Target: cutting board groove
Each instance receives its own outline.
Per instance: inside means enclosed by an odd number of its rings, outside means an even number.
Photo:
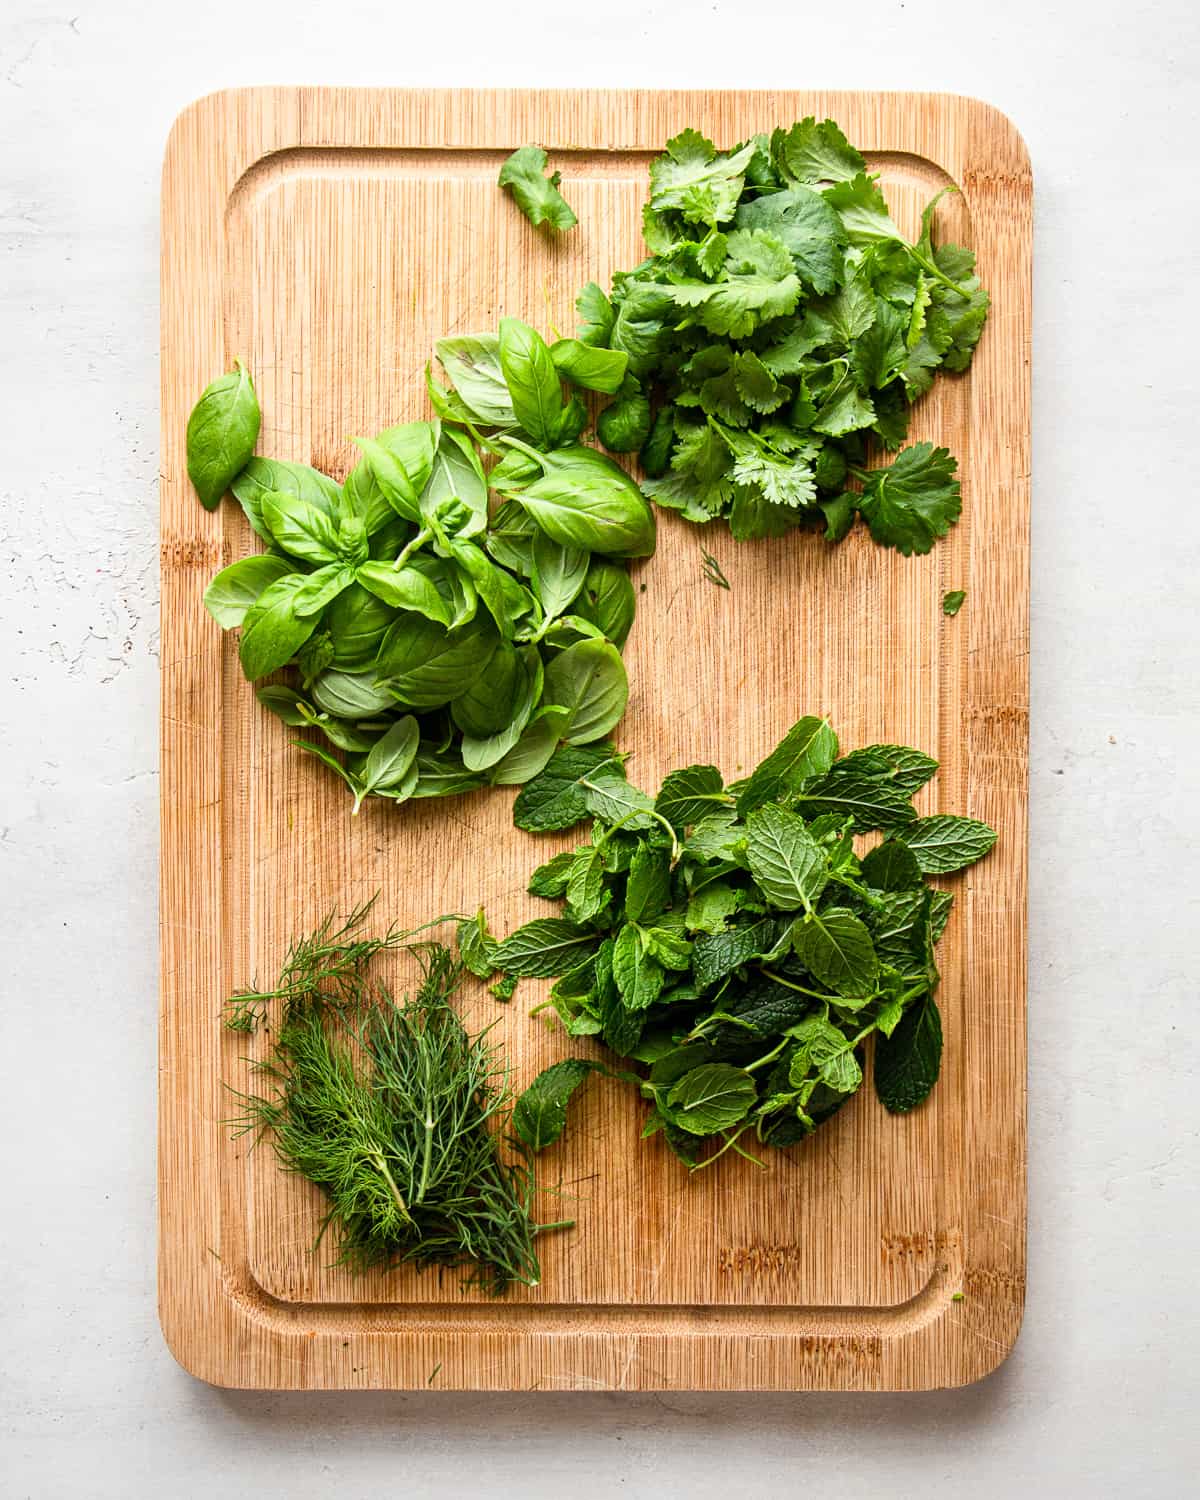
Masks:
[[[425,1388],[494,1389],[917,1389],[966,1383],[995,1368],[1017,1337],[1023,1294],[1030,182],[1024,146],[1006,118],[979,102],[942,95],[249,89],[201,99],[174,126],[164,167],[162,289],[162,998],[160,1036],[160,1313],[169,1344],[186,1369],[217,1384],[274,1388]],[[1001,829],[997,852],[952,885],[959,899],[939,956],[947,1043],[943,1077],[928,1105],[892,1120],[866,1091],[800,1150],[772,1155],[763,1175],[730,1156],[694,1180],[656,1142],[638,1143],[639,1105],[624,1091],[591,1085],[566,1140],[541,1157],[544,1176],[570,1200],[579,1228],[544,1242],[542,1286],[493,1302],[449,1273],[350,1275],[310,1252],[321,1204],[309,1185],[278,1173],[271,1152],[229,1138],[229,1088],[245,1088],[256,1043],[221,1029],[220,1002],[236,985],[274,972],[289,938],[379,889],[381,910],[405,923],[485,903],[498,931],[538,912],[523,886],[529,870],[570,838],[533,839],[511,828],[511,791],[400,809],[371,805],[354,821],[334,780],[287,748],[288,730],[258,708],[228,640],[201,609],[206,578],[256,545],[236,506],[204,513],[187,483],[182,433],[195,395],[238,355],[253,369],[265,415],[258,451],[344,473],[352,460],[348,436],[425,415],[422,370],[437,335],[492,328],[505,313],[570,332],[577,287],[639,261],[646,164],[670,134],[690,123],[725,145],[807,114],[832,115],[868,153],[903,229],[913,232],[923,203],[951,180],[963,189],[939,207],[939,234],[974,247],[995,307],[970,373],[942,380],[916,410],[911,437],[947,444],[962,464],[964,519],[927,558],[903,559],[857,535],[835,550],[810,535],[737,547],[723,531],[703,538],[734,586],[728,594],[701,581],[699,533],[667,516],[656,558],[635,568],[640,613],[626,653],[633,690],[619,737],[635,781],[651,787],[673,765],[711,759],[732,776],[752,765],[803,712],[829,713],[846,749],[884,739],[935,752],[943,767],[919,806],[983,817]],[[581,225],[557,241],[532,230],[494,183],[503,156],[530,139],[549,147]],[[526,983],[498,1027],[518,1084],[572,1048],[527,1012],[540,988]],[[496,1004],[476,985],[462,997],[469,1025],[496,1018]],[[962,615],[946,620],[939,601],[951,587],[968,591]]]

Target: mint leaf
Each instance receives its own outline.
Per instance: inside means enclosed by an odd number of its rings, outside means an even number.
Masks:
[[[813,913],[793,929],[793,948],[801,962],[822,983],[841,996],[864,1000],[873,994],[878,976],[878,961],[869,931],[862,921],[851,912],[842,908],[829,908],[819,914]]]
[[[566,1123],[568,1102],[590,1072],[603,1071],[600,1064],[586,1059],[568,1058],[544,1069],[520,1095],[513,1109],[513,1126],[519,1138],[534,1152],[540,1151],[560,1138]]]
[[[876,1041],[874,1064],[874,1080],[876,1091],[885,1108],[894,1113],[907,1113],[924,1101],[939,1076],[942,1047],[942,1032],[940,1014],[932,995],[926,995],[907,1010],[890,1037],[881,1037]]]
[[[741,818],[765,803],[776,800],[795,790],[808,778],[821,775],[833,765],[838,749],[836,736],[826,720],[806,716],[794,724],[782,741],[756,768],[738,793],[737,814]]]
[[[520,927],[492,950],[495,968],[509,975],[543,978],[567,974],[594,954],[599,941],[594,934],[572,922],[557,918],[539,918]]]
[[[670,899],[671,879],[668,851],[654,848],[643,842],[635,850],[630,863],[625,896],[626,915],[631,922],[650,922],[665,909]]]
[[[635,924],[629,923],[621,928],[615,940],[612,959],[613,975],[619,993],[626,1009],[638,1011],[644,1010],[658,998],[664,984],[664,969],[649,953],[642,932]]]
[[[604,774],[590,775],[584,778],[583,788],[587,809],[593,816],[613,825],[619,824],[626,830],[643,830],[652,826],[653,820],[646,815],[653,811],[653,801],[641,790],[630,785],[623,777],[608,773],[607,768]]]
[[[919,819],[898,833],[915,856],[924,873],[948,873],[962,868],[977,861],[989,852],[996,842],[997,834],[990,826],[979,821],[954,815],[941,814]]]
[[[543,770],[524,785],[513,804],[514,825],[528,832],[554,831],[571,827],[585,819],[589,814],[586,790],[582,784],[585,778],[596,775],[602,768],[608,778],[623,779],[623,758],[608,744],[564,747],[555,752]]]
[[[546,151],[536,146],[524,146],[513,152],[502,165],[497,184],[509,191],[523,214],[536,226],[546,223],[558,231],[570,229],[579,222],[559,190],[561,171],[545,176],[548,159]]]
[[[484,912],[481,907],[475,917],[459,924],[456,931],[456,937],[460,958],[465,968],[476,977],[486,980],[491,978],[497,966],[494,960],[497,943],[488,930]]]
[[[768,805],[753,811],[747,820],[746,853],[751,873],[758,887],[776,907],[788,912],[802,906],[808,911],[822,892],[828,879],[829,862],[827,853],[810,833],[803,819],[796,814],[776,805]]]
[[[530,894],[550,899],[562,898],[565,894],[571,867],[574,860],[574,854],[568,850],[556,855],[535,870],[530,878],[527,888]]]
[[[697,823],[720,807],[729,805],[731,799],[724,789],[723,779],[718,769],[710,765],[695,765],[672,772],[664,780],[653,807],[675,827],[680,830]]]
[[[965,590],[948,591],[943,597],[942,604],[942,611],[945,616],[952,617],[957,615],[965,602],[966,594]]]
[[[666,1097],[668,1116],[675,1125],[693,1135],[702,1136],[712,1135],[730,1127],[745,1117],[756,1099],[756,1084],[752,1074],[729,1064],[715,1063],[703,1065],[686,1073],[672,1087]]]

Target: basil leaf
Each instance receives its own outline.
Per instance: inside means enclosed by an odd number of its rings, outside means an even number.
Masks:
[[[285,492],[268,492],[261,498],[261,515],[274,541],[290,555],[319,564],[338,560],[338,538],[337,527],[329,514],[305,500]]]
[[[479,596],[471,577],[467,575],[449,559],[424,553],[418,553],[411,556],[406,566],[419,572],[431,582],[440,595],[449,613],[449,628],[457,629],[476,617]],[[451,547],[460,545],[452,542]]]
[[[433,459],[429,477],[419,497],[419,510],[424,519],[437,514],[439,506],[452,499],[457,499],[469,514],[469,519],[459,527],[457,535],[463,539],[486,531],[488,522],[487,481],[474,445],[468,437],[452,429],[442,429]]]
[[[989,852],[996,842],[997,834],[989,825],[969,818],[940,814],[918,819],[899,829],[896,835],[910,848],[923,873],[950,873],[977,861]]]
[[[463,695],[486,669],[500,640],[488,618],[478,617],[454,633],[419,615],[404,615],[389,628],[380,649],[376,671],[398,701],[417,709],[437,708]]]
[[[806,779],[824,774],[833,764],[838,750],[837,737],[826,720],[806,716],[793,725],[779,745],[759,764],[740,790],[737,803],[737,815],[743,819],[756,808],[766,803],[778,800],[799,787]]]
[[[373,664],[387,629],[396,617],[392,609],[357,583],[352,583],[335,598],[327,608],[323,618],[324,627],[329,631],[334,647],[332,666],[346,672],[363,672]]]
[[[907,1113],[925,1100],[939,1076],[942,1050],[942,1031],[939,1011],[932,995],[926,995],[906,1011],[889,1039],[881,1037],[876,1040],[874,1063],[874,1080],[876,1091],[885,1108],[894,1113]]]
[[[204,593],[203,602],[210,615],[222,628],[227,629],[241,625],[247,612],[267,587],[295,570],[289,561],[270,554],[261,554],[243,558],[221,570],[211,581]]]
[[[396,519],[396,514],[380,487],[369,464],[364,460],[352,469],[345,480],[342,490],[340,513],[343,518],[354,517],[360,518],[368,537],[375,535]]]
[[[398,719],[372,747],[362,767],[359,788],[352,811],[356,816],[367,794],[401,788],[414,762],[419,740],[419,731],[416,718],[409,715]]]
[[[521,735],[517,743],[492,769],[491,780],[494,785],[521,785],[540,775],[547,767],[559,746],[566,717],[565,710],[549,707],[536,713]]]
[[[476,417],[487,426],[509,428],[519,425],[500,362],[498,335],[488,333],[444,338],[435,343],[435,352],[458,395]]]
[[[572,446],[544,456],[544,474],[514,496],[546,534],[562,545],[610,555],[647,556],[654,551],[655,531],[653,514],[639,488],[618,466],[591,448]]]
[[[248,679],[255,680],[286,665],[316,628],[316,617],[302,618],[296,614],[294,604],[296,594],[307,584],[307,574],[291,573],[267,586],[247,612],[243,622],[239,651],[243,672]]]
[[[671,1122],[695,1136],[708,1136],[729,1128],[744,1118],[756,1100],[756,1085],[752,1073],[725,1063],[709,1063],[688,1071],[673,1085],[665,1099]]]
[[[612,304],[607,295],[596,282],[588,282],[576,297],[576,307],[581,321],[577,331],[579,342],[596,347],[607,347],[613,327],[615,316]]]
[[[306,741],[295,740],[290,743],[296,748],[320,761],[337,774],[357,797],[360,788],[358,778],[344,766],[337,758],[321,748]]]
[[[501,318],[499,325],[499,361],[517,421],[537,445],[543,448],[551,448],[558,442],[564,407],[559,377],[549,350],[537,331],[516,318]]]
[[[513,1126],[521,1140],[535,1153],[558,1140],[565,1127],[569,1100],[590,1072],[602,1071],[600,1064],[593,1061],[569,1058],[552,1065],[539,1074],[518,1098],[513,1111]]]
[[[414,611],[444,626],[449,626],[451,622],[450,610],[431,578],[417,567],[407,566],[398,570],[390,564],[381,562],[367,562],[357,569],[357,581],[365,588],[393,609]]]
[[[540,532],[535,520],[514,500],[508,500],[497,511],[484,541],[488,552],[501,566],[520,576],[532,577],[532,542]],[[513,450],[492,470],[491,479],[494,487],[501,488],[500,472],[510,457],[517,457],[528,463],[524,455]],[[532,479],[541,471],[533,466],[533,473],[524,477]]]
[[[494,954],[497,970],[522,977],[545,978],[569,973],[590,957],[600,942],[594,934],[570,922],[557,918],[539,918],[521,927],[496,946]]]
[[[568,717],[563,737],[571,744],[582,745],[602,738],[620,721],[628,699],[628,682],[620,654],[609,642],[588,640],[570,647],[552,660],[546,670],[544,695],[547,703],[568,709]]]
[[[252,456],[230,486],[255,532],[267,542],[274,541],[262,516],[262,501],[268,493],[285,493],[306,501],[324,511],[332,518],[337,515],[341,500],[341,488],[329,477],[306,465]]]
[[[556,617],[564,613],[583,587],[588,573],[590,555],[587,551],[571,547],[565,547],[554,541],[543,532],[539,532],[534,540],[532,552],[533,571],[532,578],[533,589],[547,617]]]
[[[625,377],[629,357],[623,352],[593,346],[574,338],[559,339],[550,348],[550,354],[559,375],[578,387],[607,394],[617,394]]]
[[[318,569],[306,577],[304,583],[295,593],[293,604],[297,616],[304,618],[318,615],[336,598],[354,582],[354,568],[346,564],[334,562]],[[331,644],[329,649],[331,660],[333,648]]]
[[[203,506],[210,511],[215,508],[252,455],[260,431],[261,413],[251,378],[239,358],[235,371],[220,377],[205,389],[189,416],[186,434],[187,471]]]
[[[350,673],[331,668],[315,679],[310,689],[313,702],[323,711],[343,719],[352,720],[368,718],[394,708],[394,697],[383,688],[373,673]]]
[[[307,706],[300,694],[293,689],[282,685],[271,685],[256,689],[256,698],[260,704],[281,719],[283,723],[291,727],[307,727],[312,721],[310,716],[300,711],[299,705]]]
[[[379,487],[395,512],[409,521],[419,522],[423,519],[417,499],[430,478],[439,437],[440,423],[415,422],[384,430],[373,439],[356,438],[355,442],[363,452]]]
[[[464,734],[484,739],[501,731],[509,724],[516,710],[517,700],[526,685],[521,657],[511,643],[500,639],[487,666],[487,671],[478,677],[465,692],[451,703],[450,709],[453,722]],[[477,765],[469,769],[483,769]]]
[[[583,589],[575,602],[575,614],[593,623],[620,651],[627,639],[636,614],[636,596],[626,568],[622,564],[603,558],[595,558],[590,562]]]
[[[426,799],[438,797],[461,795],[477,789],[486,783],[483,776],[466,771],[455,756],[445,755],[422,749],[418,753],[414,768],[419,775],[412,796],[416,799]]]
[[[482,771],[498,766],[519,744],[541,696],[543,685],[543,669],[539,654],[535,647],[524,647],[515,653],[516,669],[508,716],[505,722],[497,731],[482,735],[464,731],[461,751],[464,765],[471,771]],[[558,725],[553,725],[551,730],[554,743],[558,737]],[[490,667],[486,676],[492,676]]]
[[[516,634],[519,623],[536,610],[532,595],[509,573],[498,567],[472,542],[461,542],[456,539],[450,543],[451,555],[470,580],[504,638],[511,639]]]

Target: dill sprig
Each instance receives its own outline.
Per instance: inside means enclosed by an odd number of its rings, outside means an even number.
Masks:
[[[726,590],[731,590],[731,586],[717,559],[705,549],[701,548],[701,553],[703,561],[702,576],[708,581]]]
[[[507,1132],[512,1098],[504,1066],[486,1031],[472,1038],[449,1003],[461,980],[463,967],[447,946],[391,928],[381,939],[357,937],[370,902],[337,926],[332,918],[290,948],[278,984],[269,992],[243,991],[230,1002],[238,1029],[253,1029],[272,1002],[282,1003],[269,1058],[255,1065],[256,1075],[274,1086],[272,1092],[240,1094],[242,1114],[231,1123],[236,1133],[269,1131],[282,1167],[318,1185],[331,1201],[316,1241],[332,1228],[337,1240],[335,1263],[360,1270],[406,1263],[479,1267],[473,1279],[499,1295],[513,1280],[535,1286],[541,1277],[533,1240],[539,1230],[564,1226],[534,1224],[535,1183],[527,1150]],[[378,952],[399,946],[416,956],[422,968],[421,983],[411,998],[396,999],[367,972]],[[500,1138],[505,1137],[513,1156],[501,1156]]]

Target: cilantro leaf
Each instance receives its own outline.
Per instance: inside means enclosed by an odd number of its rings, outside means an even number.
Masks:
[[[751,143],[730,155],[717,153],[713,144],[694,130],[687,129],[667,142],[664,155],[656,159],[650,166],[651,207],[654,211],[677,210],[687,222],[715,225],[732,219],[744,185],[745,170],[755,153],[755,144]]]
[[[502,165],[497,184],[510,192],[521,211],[535,227],[545,222],[558,231],[570,229],[578,223],[577,217],[558,190],[562,172],[557,170],[547,177],[545,173],[548,159],[546,151],[537,146],[524,146],[513,152]]]
[[[954,476],[958,462],[945,450],[925,441],[902,451],[890,467],[872,470],[863,475],[863,493],[858,505],[876,542],[894,547],[906,556],[928,553],[937,537],[944,537],[961,512],[960,485]]]
[[[834,121],[828,119],[818,124],[814,117],[807,117],[786,131],[777,130],[771,142],[771,155],[779,171],[786,179],[803,184],[834,183],[850,179],[865,171],[866,165],[864,158],[848,141]]]

